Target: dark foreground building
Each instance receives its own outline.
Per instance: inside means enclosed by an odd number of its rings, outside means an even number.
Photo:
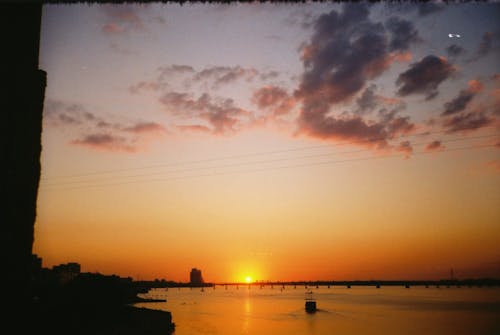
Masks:
[[[1,280],[2,290],[2,302],[5,307],[3,328],[14,334],[169,334],[173,326],[170,313],[129,307],[130,298],[128,289],[114,279],[93,276],[89,277],[81,276],[73,264],[59,269],[64,275],[67,283],[55,283],[49,280],[46,286],[36,287],[36,278],[41,276],[41,260],[32,254],[37,195],[40,176],[40,161],[43,106],[47,75],[38,65],[42,4],[41,0],[9,1],[0,2],[0,37],[3,45],[0,54],[0,110],[2,114],[0,125],[0,159],[4,173],[0,176],[0,196],[3,200],[0,205],[0,251],[4,258]],[[103,296],[92,296],[92,292],[109,292]]]

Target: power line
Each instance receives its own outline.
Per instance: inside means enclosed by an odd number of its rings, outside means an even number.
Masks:
[[[351,141],[339,143],[322,145],[301,147],[279,150],[252,153],[246,154],[212,158],[201,160],[190,161],[184,162],[166,163],[142,166],[122,169],[118,169],[95,171],[86,173],[51,177],[45,177],[41,178],[41,181],[56,179],[77,178],[105,174],[117,173],[147,169],[157,168],[161,167],[180,166],[210,162],[214,161],[227,160],[241,158],[267,155],[271,155],[289,152],[323,148],[334,148],[340,146],[354,144],[359,144],[382,141],[387,139],[384,137],[380,137],[378,138],[374,138],[356,141]],[[444,131],[428,132],[423,132],[412,134],[399,139],[409,138],[417,136],[425,136],[446,133],[448,132],[443,130]],[[493,126],[483,127],[485,128],[489,128]]]
[[[186,168],[167,171],[163,171],[154,173],[140,174],[120,176],[103,177],[98,179],[75,180],[54,182],[49,184],[43,184],[44,187],[50,187],[64,185],[69,185],[107,181],[119,179],[143,177],[157,176],[175,173],[213,169],[220,169],[257,164],[265,164],[283,161],[286,161],[298,159],[304,159],[324,157],[335,155],[350,154],[366,152],[371,151],[371,149],[360,149],[362,150],[339,152],[341,153],[323,153],[304,156],[280,158],[246,162],[242,162],[216,166],[200,166],[192,168]],[[456,138],[444,141],[441,143],[447,143],[467,140],[482,139],[497,136],[497,134],[490,134],[488,135],[484,135],[465,138]],[[421,142],[417,143],[412,144],[417,145],[427,144],[427,142]]]
[[[358,161],[363,161],[398,157],[402,154],[398,153],[396,154],[392,154],[380,156],[349,159],[332,161],[326,161],[282,166],[248,170],[244,170],[206,174],[175,177],[167,178],[145,179],[103,184],[84,185],[66,188],[52,189],[50,190],[61,190],[65,191],[96,187],[106,187],[130,184],[140,183],[161,182],[178,180],[196,178],[213,176],[246,173],[260,172],[272,170],[277,170],[281,169],[302,167],[318,165],[326,165],[335,164]],[[444,149],[437,152],[435,151],[424,151],[411,153],[413,155],[417,155],[432,154],[455,151],[477,149],[495,147],[494,143],[489,145],[484,145],[463,147]]]

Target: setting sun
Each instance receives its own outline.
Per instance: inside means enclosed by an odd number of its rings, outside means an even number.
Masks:
[[[245,282],[249,284],[250,282],[251,284],[253,280],[252,279],[250,276],[246,276],[245,278]]]

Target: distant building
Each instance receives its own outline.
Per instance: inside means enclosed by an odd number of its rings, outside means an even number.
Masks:
[[[60,283],[63,284],[68,282],[74,279],[74,278],[80,274],[80,270],[81,270],[80,264],[71,262],[70,263],[57,265],[52,268],[53,273],[56,275]]]
[[[193,268],[190,273],[190,283],[196,285],[203,284],[203,280],[201,270],[197,269],[198,268]]]

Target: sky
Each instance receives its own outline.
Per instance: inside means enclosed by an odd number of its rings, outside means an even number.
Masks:
[[[116,274],[146,280],[158,278],[188,282],[191,268],[200,268],[207,282],[282,280],[448,279],[451,267],[458,278],[500,277],[500,62],[500,3],[357,4],[325,3],[208,4],[47,5],[43,7],[39,64],[48,73],[43,116],[41,171],[33,252],[41,256],[46,267],[68,262],[80,262],[83,271]]]

